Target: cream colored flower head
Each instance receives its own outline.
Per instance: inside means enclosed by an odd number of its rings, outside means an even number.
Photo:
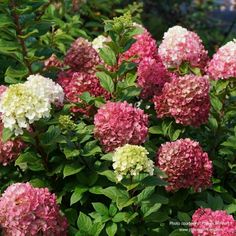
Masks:
[[[148,158],[148,151],[143,147],[137,145],[133,145],[127,144],[122,147],[117,148],[113,156],[113,166],[116,177],[118,181],[121,181],[126,175],[135,176],[142,172],[146,172],[150,174],[151,175],[153,175],[154,167],[153,161]]]
[[[51,103],[62,103],[64,98],[64,94],[62,88],[49,79],[39,75],[28,76],[28,79],[25,83],[21,84],[10,85],[6,91],[3,94],[1,98],[0,105],[1,118],[5,128],[8,128],[14,132],[16,136],[23,134],[23,128],[29,128],[29,125],[38,120],[42,118],[46,118],[50,117]]]

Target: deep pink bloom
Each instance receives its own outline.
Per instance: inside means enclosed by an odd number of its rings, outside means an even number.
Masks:
[[[55,67],[58,68],[63,67],[63,62],[59,60],[57,56],[54,54],[52,54],[49,58],[44,61],[44,67],[47,69]]]
[[[122,54],[121,55],[119,61],[121,62],[125,60],[130,60],[130,59],[134,62],[138,63],[144,58],[149,57],[154,58],[157,53],[157,45],[155,39],[153,39],[150,33],[145,29],[144,28],[144,32],[142,34],[136,35],[134,37],[136,40],[136,42],[132,44],[130,48]]]
[[[232,215],[228,215],[226,211],[222,210],[219,210],[213,211],[209,208],[200,208],[195,211],[195,212],[192,217],[191,227],[191,231],[193,235],[194,236],[235,236],[236,234],[236,222],[233,217]]]
[[[195,32],[189,31],[187,29],[180,26],[174,26],[167,31],[164,35],[163,40],[158,49],[158,52],[163,62],[167,68],[177,68],[184,62],[188,62],[191,66],[195,67],[204,68],[208,60],[208,52],[204,48],[202,41],[199,37]]]
[[[115,148],[122,146],[125,144],[132,144],[137,145],[142,144],[145,140],[147,136],[148,132],[148,116],[140,109],[132,106],[126,102],[108,102],[100,108],[94,118],[95,129],[94,132],[95,136],[100,142],[106,152],[109,152],[115,150]]]
[[[236,77],[236,40],[234,40],[227,43],[227,44],[223,46],[213,55],[213,59],[209,62],[208,69],[208,73],[212,79],[227,79],[232,77]]]
[[[160,169],[166,173],[168,177],[167,181],[170,184],[166,187],[167,191],[173,191],[177,190],[181,188],[188,188],[193,187],[195,191],[201,188],[205,188],[211,184],[212,168],[212,163],[209,159],[207,153],[203,151],[198,142],[187,139],[180,139],[176,141],[172,142],[167,142],[164,144],[162,144],[157,154],[156,160],[156,164]]]
[[[8,187],[0,199],[0,224],[4,232],[4,235],[19,236],[35,235],[56,236],[66,236],[67,227],[68,227],[66,219],[60,215],[58,206],[56,202],[56,198],[55,194],[51,194],[47,188],[36,188],[32,187],[29,183],[16,183]]]
[[[174,118],[176,122],[185,125],[199,126],[202,124],[207,122],[209,114],[210,108],[209,88],[210,88],[208,77],[205,76],[203,77],[192,75],[184,75],[186,76],[173,78],[170,83],[165,83],[162,92],[161,96],[155,96],[153,100],[154,102],[157,115],[160,118],[168,116]]]
[[[74,41],[71,46],[67,52],[65,57],[64,60],[65,64],[70,66],[74,71],[84,72],[89,73],[94,71],[96,66],[101,62],[100,58],[98,54],[94,48],[92,47],[92,43],[89,42],[85,39],[80,37]]]
[[[159,95],[165,83],[169,81],[171,76],[171,75],[167,70],[161,61],[158,55],[154,56],[156,57],[146,57],[141,60],[138,66],[138,72],[137,70],[138,76],[137,83],[142,89],[141,94],[141,98],[145,99],[153,97],[155,95]]]
[[[26,146],[26,144],[18,138],[13,140],[8,140],[7,142],[3,142],[2,139],[3,124],[1,122],[0,124],[0,163],[3,163],[1,164],[6,165],[13,161],[18,157],[20,153]]]
[[[77,72],[69,71],[67,72],[63,72],[59,74],[57,82],[61,85],[64,91],[66,99],[70,102],[75,103],[81,103],[82,107],[76,106],[72,107],[71,111],[76,113],[77,112],[78,112],[89,115],[90,111],[93,108],[87,104],[83,103],[81,99],[78,97],[81,95],[85,92],[89,92],[91,96],[102,96],[106,99],[110,99],[110,94],[104,89],[101,86],[99,81],[97,77],[93,74],[82,72]]]

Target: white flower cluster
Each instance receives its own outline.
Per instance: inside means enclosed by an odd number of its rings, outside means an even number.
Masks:
[[[29,124],[31,124],[35,121],[37,121],[42,118],[50,117],[51,104],[62,104],[64,97],[64,93],[62,88],[51,80],[40,75],[30,75],[25,83],[21,84],[10,85],[6,91],[3,94],[1,98],[0,105],[1,118],[5,128],[9,128],[10,130],[14,131],[16,136],[22,134],[24,128],[29,128]]]
[[[92,42],[92,47],[98,52],[100,51],[98,50],[104,47],[104,43],[111,41],[109,39],[109,38],[102,35],[99,35],[99,36],[95,38]]]
[[[120,181],[122,180],[124,176],[128,175],[135,176],[142,172],[146,172],[150,174],[151,175],[153,175],[154,167],[153,161],[151,160],[147,157],[148,153],[148,151],[143,147],[137,145],[133,145],[127,144],[122,147],[117,148],[113,156],[113,166],[116,176],[117,180]]]

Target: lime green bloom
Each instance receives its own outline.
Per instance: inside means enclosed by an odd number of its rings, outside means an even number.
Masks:
[[[121,181],[126,175],[135,176],[142,172],[146,172],[150,174],[151,175],[153,175],[154,167],[153,161],[148,158],[148,152],[143,146],[134,145],[127,144],[122,147],[117,148],[113,156],[113,167],[118,181]]]

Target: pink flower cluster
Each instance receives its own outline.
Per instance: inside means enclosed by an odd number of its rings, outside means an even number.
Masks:
[[[119,60],[121,62],[125,60],[131,60],[134,62],[138,63],[144,58],[149,57],[153,58],[157,53],[157,47],[155,39],[153,39],[150,33],[145,29],[144,28],[144,32],[141,34],[134,36],[134,37],[136,40],[136,42],[132,44],[130,48],[122,54],[121,55]]]
[[[0,164],[1,162],[4,166],[15,160],[19,155],[22,150],[26,147],[25,143],[19,139],[11,140],[6,141],[8,142],[3,142],[1,136],[2,138],[3,125],[4,124],[0,123]]]
[[[138,145],[144,142],[147,136],[148,132],[148,115],[144,114],[143,110],[136,108],[129,104],[125,101],[126,102],[108,102],[100,108],[94,118],[95,129],[94,132],[95,136],[100,142],[106,152],[109,152],[115,150],[115,148],[122,146],[126,144],[131,144]]]
[[[158,52],[164,64],[168,68],[178,68],[183,62],[187,62],[194,67],[198,67],[203,69],[206,65],[208,58],[207,52],[204,48],[202,41],[199,37],[195,32],[188,31],[187,29],[180,26],[174,26],[168,30],[165,34],[162,42],[159,47]]]
[[[44,67],[47,69],[55,67],[58,68],[63,67],[63,62],[59,60],[55,54],[52,54],[48,59],[44,61]]]
[[[61,216],[59,212],[59,208],[56,202],[56,196],[50,193],[47,188],[36,188],[32,187],[29,183],[17,183],[8,187],[0,199],[0,224],[4,232],[4,235],[24,236],[31,235],[60,236],[67,235],[67,222],[65,218]]]
[[[67,52],[66,55],[64,59],[65,64],[70,66],[74,71],[87,72],[92,72],[94,71],[96,66],[101,62],[101,60],[98,54],[94,48],[93,49],[92,43],[89,42],[85,39],[80,37],[74,42],[73,42],[71,46]]]
[[[186,188],[193,187],[195,191],[201,188],[207,187],[211,184],[212,168],[212,163],[209,159],[207,153],[203,151],[198,142],[187,139],[180,139],[174,142],[169,142],[162,144],[157,154],[156,160],[156,164],[160,169],[166,173],[168,177],[168,181],[169,185],[166,187],[167,191],[173,191],[177,190],[181,188]]]
[[[234,40],[227,43],[227,44],[223,46],[213,55],[213,59],[209,62],[207,71],[211,78],[216,80],[221,78],[222,79],[227,79],[232,77],[236,77],[236,40]]]
[[[191,227],[191,231],[193,235],[194,236],[235,236],[236,234],[236,222],[233,217],[233,216],[227,214],[227,212],[222,210],[212,211],[211,209],[207,208],[200,208],[195,211],[195,212],[192,217]]]
[[[58,80],[56,81],[60,84],[64,91],[66,99],[70,102],[75,103],[81,103],[81,99],[78,97],[81,95],[85,92],[89,92],[91,96],[102,96],[107,99],[111,98],[110,97],[110,94],[104,89],[101,86],[98,79],[95,75],[87,73],[82,72],[78,72],[68,71],[67,72],[63,72],[58,75]],[[92,107],[87,104],[82,103],[82,107],[76,106],[72,107],[71,111],[75,113],[78,112],[88,115],[89,115],[90,111],[91,111]]]
[[[161,96],[155,96],[153,100],[154,102],[156,111],[159,118],[165,117],[167,116],[174,117],[177,123],[182,123],[180,124],[187,125],[198,126],[206,122],[207,122],[209,114],[210,109],[209,86],[210,88],[208,77],[202,77],[191,75],[184,75],[186,76],[173,78],[170,83],[165,83],[162,92]]]
[[[138,72],[137,70],[138,76],[137,83],[142,89],[140,97],[144,99],[150,98],[161,93],[161,91],[165,83],[170,81],[170,74],[165,67],[160,59],[161,58],[157,55],[154,57],[146,57],[141,60],[138,66]]]

